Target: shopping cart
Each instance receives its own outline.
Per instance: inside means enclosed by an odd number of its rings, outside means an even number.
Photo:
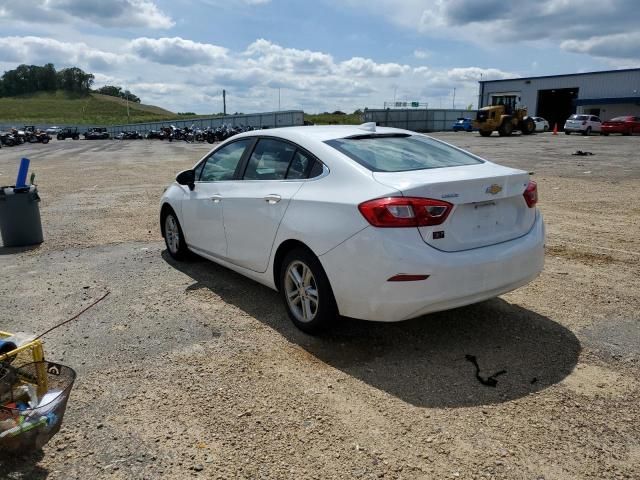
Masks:
[[[6,363],[0,364],[0,458],[4,454],[27,453],[41,448],[60,430],[70,392],[76,377],[75,371],[68,367],[50,362],[41,361],[27,364],[17,367]]]

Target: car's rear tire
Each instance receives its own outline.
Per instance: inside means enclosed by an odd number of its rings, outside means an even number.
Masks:
[[[165,242],[168,251],[171,257],[179,261],[186,259],[188,257],[189,253],[182,229],[175,213],[171,208],[162,216],[162,229]]]
[[[326,329],[335,321],[338,311],[330,283],[317,257],[309,250],[302,248],[296,248],[288,253],[281,264],[279,290],[288,315],[296,327],[309,334],[317,334]]]
[[[632,131],[633,130],[629,129],[623,133],[624,136],[628,136],[632,135]]]
[[[484,137],[489,137],[494,132],[491,130],[479,130],[480,135]]]
[[[565,134],[568,135],[572,134],[571,133],[570,131],[566,131],[565,129]]]

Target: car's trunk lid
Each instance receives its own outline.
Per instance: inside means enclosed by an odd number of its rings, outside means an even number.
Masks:
[[[419,231],[425,243],[444,251],[453,252],[491,245],[511,240],[524,235],[530,230],[535,220],[535,209],[527,206],[523,193],[529,181],[528,173],[490,163],[483,164],[400,172],[373,172],[376,181],[399,190],[405,196],[428,198],[447,201],[455,206],[443,224],[435,226],[420,227]]]

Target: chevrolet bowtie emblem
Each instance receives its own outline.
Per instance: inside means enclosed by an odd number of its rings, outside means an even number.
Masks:
[[[502,187],[498,184],[492,184],[492,185],[486,188],[485,192],[489,194],[495,195],[502,191]]]

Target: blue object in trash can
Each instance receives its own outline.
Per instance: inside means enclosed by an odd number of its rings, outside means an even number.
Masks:
[[[10,341],[0,340],[0,355],[6,354],[7,353],[16,349],[17,347],[15,343]]]
[[[28,187],[26,182],[27,180],[27,176],[29,168],[30,160],[27,158],[22,158],[20,164],[15,186],[16,189],[22,189]]]

